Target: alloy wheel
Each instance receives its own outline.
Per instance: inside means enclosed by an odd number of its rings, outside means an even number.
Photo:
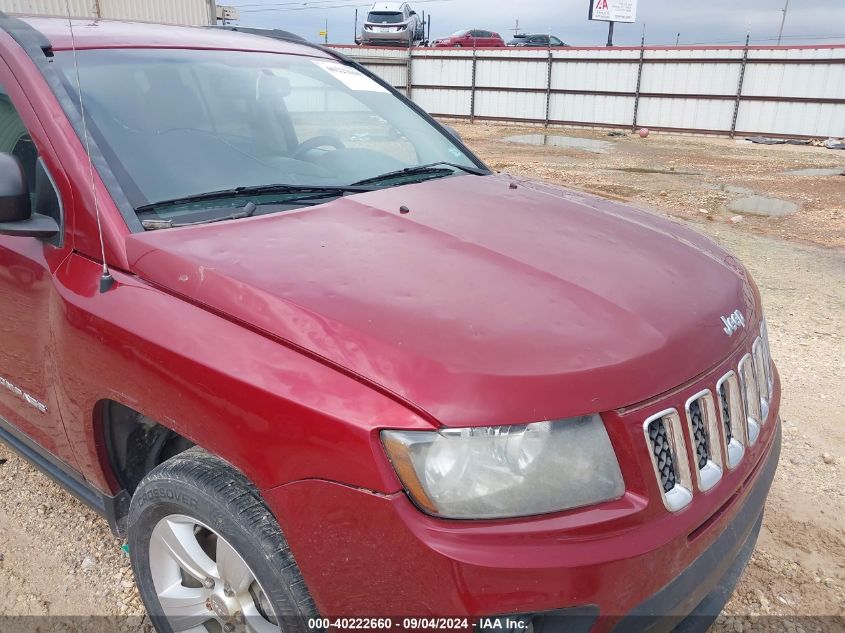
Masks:
[[[150,571],[162,611],[175,633],[280,633],[281,628],[267,597],[245,560],[224,537],[215,531],[192,517],[176,514],[163,517],[153,529],[150,542]]]

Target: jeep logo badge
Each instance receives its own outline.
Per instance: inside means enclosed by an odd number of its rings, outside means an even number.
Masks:
[[[721,321],[725,324],[723,330],[726,335],[730,336],[741,327],[745,327],[745,320],[740,310],[738,309],[727,316],[722,316]]]

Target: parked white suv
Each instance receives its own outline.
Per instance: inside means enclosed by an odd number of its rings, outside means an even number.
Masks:
[[[367,16],[361,32],[360,43],[366,45],[394,45],[407,46],[424,38],[424,25],[422,21],[408,3],[392,2],[375,2]]]

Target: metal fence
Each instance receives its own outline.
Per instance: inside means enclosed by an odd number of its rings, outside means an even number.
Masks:
[[[625,128],[644,126],[658,130],[728,135],[757,135],[799,137],[845,137],[845,44],[788,47],[766,46],[641,47],[530,49],[415,48],[407,49],[342,46],[333,47],[365,65],[436,116],[539,124]]]

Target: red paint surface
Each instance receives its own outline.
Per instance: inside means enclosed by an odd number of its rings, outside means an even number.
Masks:
[[[492,32],[490,37],[474,37],[468,33],[461,35],[451,35],[434,40],[433,46],[438,48],[442,47],[471,48],[501,48],[507,46],[502,38],[498,33]],[[483,29],[470,29],[473,30],[485,30]]]
[[[511,191],[507,177],[461,176],[348,197],[322,206],[236,222],[132,235],[126,241],[130,269],[145,281],[241,320],[383,387],[446,425],[490,425],[558,418],[614,409],[651,398],[702,372],[724,358],[741,340],[724,334],[720,317],[739,307],[751,322],[757,322],[756,290],[731,255],[688,228],[647,213],[554,188],[525,184]],[[412,209],[407,215],[398,213],[403,203]]]
[[[331,482],[313,481],[293,483],[264,493],[269,503],[275,509],[320,610],[330,615],[479,615],[538,612],[588,604],[598,605],[603,618],[593,631],[608,631],[617,619],[671,581],[712,543],[739,513],[772,448],[781,387],[777,379],[771,416],[756,444],[734,470],[728,471],[719,483],[707,493],[697,493],[692,504],[677,514],[668,513],[661,503],[642,431],[642,420],[667,406],[683,407],[685,399],[707,386],[714,389],[718,371],[691,383],[660,402],[625,415],[604,415],[621,461],[628,491],[622,499],[590,508],[527,519],[483,522],[439,520],[422,515],[403,494],[378,496]],[[689,536],[718,512],[722,513],[693,538]],[[620,453],[618,440],[624,436],[630,449]],[[316,531],[310,518],[317,514],[324,518]]]
[[[749,350],[761,313],[757,289],[734,256],[682,225],[619,204],[547,186],[522,182],[514,191],[505,177],[458,177],[349,197],[310,209],[207,226],[131,235],[102,183],[96,179],[108,259],[117,285],[105,294],[98,291],[101,264],[84,148],[37,70],[12,39],[0,32],[0,79],[20,111],[59,188],[66,212],[65,245],[60,249],[30,238],[0,238],[0,322],[4,323],[0,373],[49,405],[47,415],[27,410],[10,392],[0,389],[0,413],[104,491],[114,492],[96,426],[99,404],[108,399],[124,403],[230,460],[266,493],[319,606],[327,613],[486,613],[553,608],[593,602],[612,612],[625,610],[677,574],[725,528],[740,505],[749,476],[771,445],[779,403],[779,381],[762,438],[735,471],[677,515],[664,511],[641,430],[644,418],[709,386]],[[496,522],[449,522],[426,517],[409,503],[378,442],[379,429],[525,422],[600,411],[621,464],[627,492],[621,500],[544,517]],[[81,46],[246,47],[242,34],[103,23],[79,34]],[[748,328],[730,339],[724,335],[719,317],[738,308],[747,316]],[[251,37],[249,46],[285,53],[319,54],[295,45]],[[62,21],[32,20],[59,46],[67,45]],[[686,538],[739,491],[738,499],[693,541]]]

